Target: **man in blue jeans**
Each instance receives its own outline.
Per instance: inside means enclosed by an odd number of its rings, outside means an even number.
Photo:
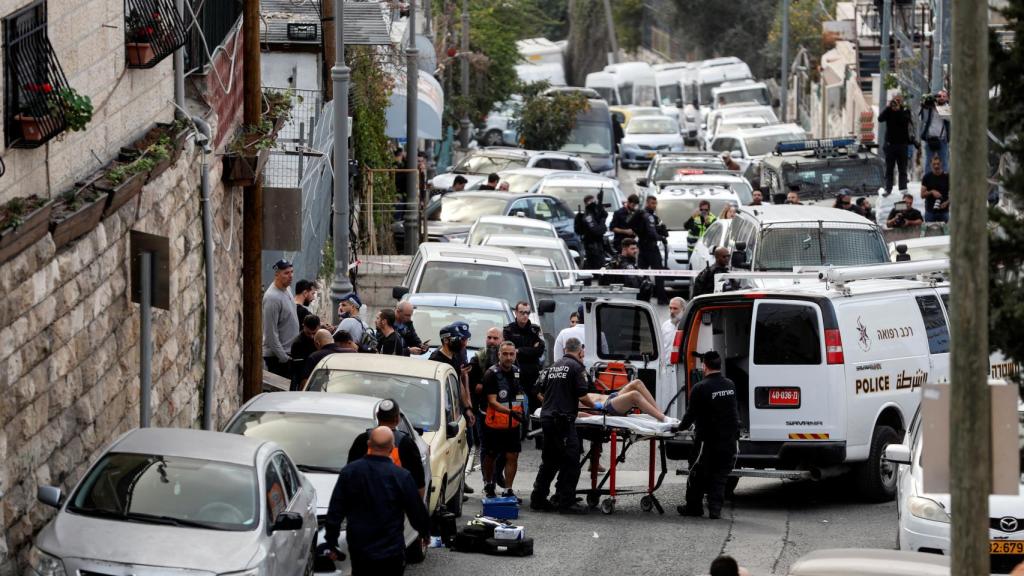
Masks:
[[[949,219],[950,194],[949,189],[949,175],[944,171],[941,157],[937,154],[931,157],[931,171],[923,176],[921,182],[921,198],[924,199],[925,209],[924,219],[926,223],[937,222],[948,223]]]

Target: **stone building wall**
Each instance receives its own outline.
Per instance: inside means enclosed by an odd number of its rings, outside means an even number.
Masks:
[[[37,485],[52,484],[70,490],[105,446],[139,424],[139,307],[130,301],[129,231],[133,229],[170,237],[170,310],[153,310],[152,419],[153,426],[198,427],[202,417],[202,385],[204,373],[204,266],[200,186],[200,153],[190,143],[178,163],[88,234],[57,252],[49,235],[0,267],[0,559],[0,576],[19,574],[34,534],[52,517],[54,510],[35,501]],[[216,293],[215,425],[220,427],[237,408],[241,397],[241,231],[241,190],[226,188],[220,183],[221,163],[211,154],[211,171]]]

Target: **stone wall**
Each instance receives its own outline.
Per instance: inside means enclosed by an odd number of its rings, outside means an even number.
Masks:
[[[0,525],[0,576],[19,574],[33,536],[55,512],[34,500],[38,484],[55,484],[69,491],[103,449],[119,435],[139,425],[139,310],[130,300],[129,231],[133,229],[170,237],[170,310],[153,310],[153,426],[198,427],[201,420],[204,361],[204,266],[200,190],[200,157],[189,143],[179,162],[90,233],[56,253],[50,235],[0,267]],[[214,250],[217,294],[216,308],[215,425],[220,427],[237,408],[241,397],[241,349],[239,339],[241,320],[241,195],[238,189],[225,189],[220,183],[221,162],[211,163]]]

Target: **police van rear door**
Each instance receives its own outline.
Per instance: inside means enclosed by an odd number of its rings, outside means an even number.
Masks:
[[[655,311],[648,303],[622,300],[601,300],[585,305],[585,363],[589,370],[600,362],[621,362],[633,367],[660,406],[664,406],[676,391],[675,379],[666,373],[662,341],[661,326]]]
[[[829,359],[821,310],[817,302],[774,299],[761,299],[755,303],[748,361],[749,382],[746,395],[739,394],[749,411],[750,441],[765,441],[827,440],[831,437],[830,406],[837,401],[831,395]],[[737,388],[742,389],[743,366],[727,366],[727,375],[737,383]],[[837,370],[842,373],[841,359]]]

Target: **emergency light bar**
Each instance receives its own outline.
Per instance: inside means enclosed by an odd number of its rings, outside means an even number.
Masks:
[[[833,268],[819,273],[819,279],[830,283],[841,284],[856,280],[893,278],[934,274],[946,272],[950,269],[950,259],[936,259],[911,262],[904,262],[881,264],[876,265]]]
[[[813,139],[807,140],[780,142],[776,144],[775,153],[779,154],[787,152],[795,152],[825,150],[839,148],[849,148],[855,146],[857,142],[856,138],[849,137],[847,138]]]

